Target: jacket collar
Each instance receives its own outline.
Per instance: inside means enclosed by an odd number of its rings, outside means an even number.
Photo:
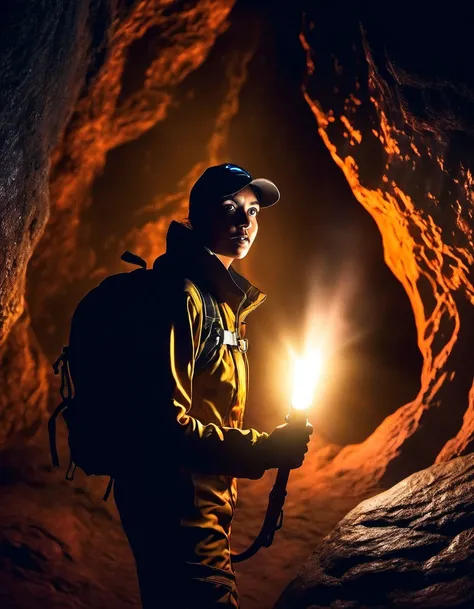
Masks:
[[[227,269],[217,257],[198,241],[192,229],[181,223],[172,221],[169,227],[166,239],[167,247],[165,257],[187,277],[202,289],[214,296],[219,303],[227,302],[234,311],[255,308],[265,300],[266,296],[246,279],[232,268]],[[156,268],[159,258],[154,262],[154,268]]]

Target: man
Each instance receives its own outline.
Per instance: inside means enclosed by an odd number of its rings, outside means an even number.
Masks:
[[[236,477],[258,479],[268,468],[297,467],[302,465],[312,427],[294,428],[285,424],[278,427],[269,435],[252,429],[242,429],[247,387],[247,366],[246,345],[242,332],[247,316],[265,300],[265,295],[232,269],[232,261],[247,256],[257,235],[259,212],[279,201],[279,190],[270,180],[254,179],[241,167],[228,163],[208,168],[191,189],[188,223],[171,222],[167,237],[167,252],[155,262],[163,293],[158,332],[149,338],[155,349],[143,357],[143,378],[150,379],[139,400],[149,404],[146,424],[140,432],[142,462],[148,464],[141,472],[133,471],[115,480],[115,497],[123,525],[135,557],[143,606],[147,609],[159,607],[190,608],[239,607],[232,563],[229,536],[236,500]],[[196,362],[203,347],[201,335],[205,325],[202,294],[211,294],[218,306],[219,322],[226,332],[227,344],[220,344],[203,370],[197,370]]]

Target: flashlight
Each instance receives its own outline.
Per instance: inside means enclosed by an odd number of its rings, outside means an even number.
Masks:
[[[288,424],[306,426],[307,420],[307,412],[313,401],[313,396],[321,375],[322,365],[322,358],[320,349],[308,349],[302,358],[294,357],[293,392],[289,411],[285,419]],[[270,493],[268,505],[261,531],[249,548],[240,554],[232,555],[232,562],[241,562],[251,557],[262,547],[268,547],[272,544],[276,531],[282,527],[283,521],[283,507],[287,493],[286,488],[290,472],[290,468],[279,468],[274,485]]]

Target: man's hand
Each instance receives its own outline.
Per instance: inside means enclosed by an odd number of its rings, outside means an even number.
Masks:
[[[301,466],[308,450],[308,444],[310,436],[313,432],[313,428],[311,424],[307,422],[306,425],[285,423],[276,427],[261,446],[266,469],[283,467],[285,468],[294,469]]]

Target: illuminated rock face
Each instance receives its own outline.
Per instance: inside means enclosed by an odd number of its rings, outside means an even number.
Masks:
[[[464,27],[458,14],[452,23],[417,15],[415,8],[408,18],[382,15],[379,11],[367,11],[359,25],[360,14],[346,14],[344,24],[329,7],[317,13],[308,10],[300,41],[307,52],[307,79],[302,91],[314,114],[320,134],[332,156],[343,172],[357,199],[376,221],[383,239],[386,263],[404,286],[413,308],[418,334],[418,344],[424,360],[418,397],[391,416],[362,444],[344,449],[332,465],[332,471],[355,472],[361,486],[375,480],[396,481],[420,467],[470,452],[473,448],[474,404],[472,349],[474,335],[473,234],[474,222],[472,158],[472,93],[474,85],[463,40]],[[454,58],[466,69],[460,70]],[[338,24],[328,29],[328,23]]]
[[[308,560],[277,603],[274,609],[320,609],[331,607],[358,609],[373,607],[414,609],[420,607],[439,609],[454,607],[468,609],[474,605],[474,552],[472,543],[474,522],[474,492],[472,481],[474,470],[474,456],[467,456],[434,466],[413,475],[389,490],[363,502],[343,519]]]
[[[91,62],[91,57],[104,41],[110,21],[110,9],[108,0],[80,1],[69,3],[53,0],[46,11],[43,2],[13,2],[2,12],[2,35],[0,39],[0,106],[1,110],[0,131],[0,356],[1,386],[0,447],[19,432],[27,436],[37,427],[45,407],[47,387],[45,362],[29,328],[29,318],[24,309],[25,281],[27,265],[44,229],[49,213],[49,174],[51,153],[74,107],[86,75],[93,77],[99,58]]]
[[[30,317],[25,310],[20,319],[16,322],[7,339],[0,347],[0,360],[3,364],[0,368],[0,385],[2,389],[0,396],[0,445],[5,448],[11,443],[20,438],[24,439],[35,433],[42,422],[47,405],[47,397],[49,385],[47,375],[47,362],[30,326]]]

